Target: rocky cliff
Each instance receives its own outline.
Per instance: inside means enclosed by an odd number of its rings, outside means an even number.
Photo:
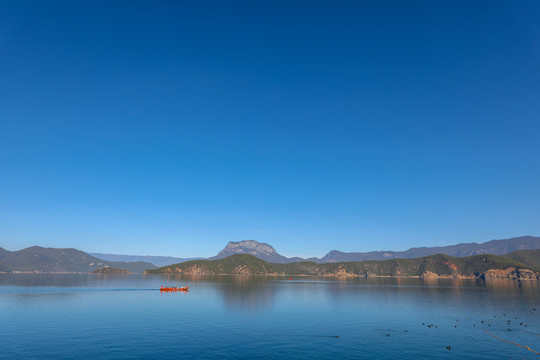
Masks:
[[[209,259],[212,260],[216,260],[225,258],[237,254],[248,254],[269,262],[278,263],[285,263],[290,262],[288,258],[277,253],[275,249],[268,244],[259,242],[252,240],[245,240],[238,242],[229,242],[226,247],[215,256]]]

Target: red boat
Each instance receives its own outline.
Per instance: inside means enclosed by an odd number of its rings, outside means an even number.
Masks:
[[[181,287],[175,287],[177,286],[172,287],[162,286],[160,288],[160,292],[176,292],[180,291],[181,292],[185,292],[189,291],[189,287],[185,286]]]

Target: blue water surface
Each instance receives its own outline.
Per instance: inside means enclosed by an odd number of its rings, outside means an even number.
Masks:
[[[277,359],[465,359],[538,359],[540,350],[540,305],[540,287],[538,281],[517,281],[436,280],[381,278],[353,279],[250,277],[245,276],[171,277],[152,275],[26,274],[0,274],[0,359]],[[161,285],[188,285],[192,290],[187,293],[162,293],[158,290]]]

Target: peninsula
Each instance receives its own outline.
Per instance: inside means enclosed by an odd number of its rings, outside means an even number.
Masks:
[[[308,261],[291,263],[271,263],[248,254],[236,254],[219,260],[194,260],[146,271],[147,274],[221,275],[228,275],[315,276],[372,277],[409,277],[432,278],[481,279],[511,279],[536,280],[540,279],[540,250],[519,250],[503,256],[493,255],[478,255],[466,257],[453,257],[448,255],[440,254],[411,259],[394,259],[378,261],[343,262],[339,263],[317,263]]]

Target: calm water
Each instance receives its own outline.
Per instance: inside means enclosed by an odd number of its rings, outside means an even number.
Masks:
[[[159,359],[174,358],[221,359],[225,358],[244,359],[260,358],[309,359],[347,358],[384,359],[523,359],[539,359],[540,355],[490,336],[483,329],[502,339],[523,345],[540,352],[540,312],[534,312],[533,308],[540,310],[540,283],[536,282],[499,281],[495,282],[409,279],[370,279],[348,280],[227,277],[176,278],[136,275],[105,276],[95,275],[42,275],[0,274],[0,359]],[[161,293],[157,290],[161,284],[191,285],[190,293]]]

